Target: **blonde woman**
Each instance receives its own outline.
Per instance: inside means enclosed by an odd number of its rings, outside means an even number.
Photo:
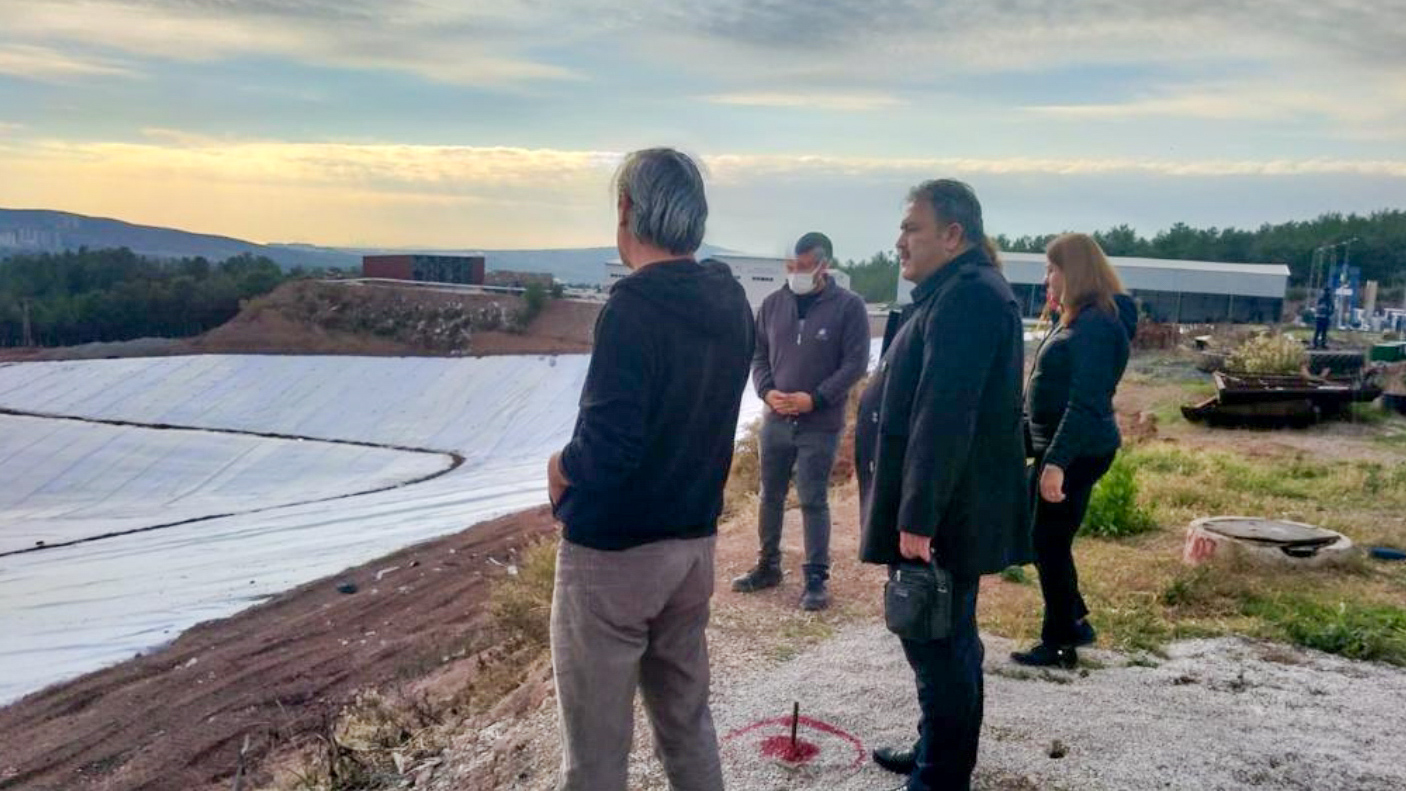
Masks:
[[[1034,458],[1034,542],[1045,609],[1040,643],[1027,651],[1011,654],[1014,661],[1028,665],[1073,667],[1077,662],[1076,646],[1092,644],[1097,636],[1087,621],[1088,610],[1079,591],[1071,545],[1085,515],[1094,483],[1109,469],[1121,441],[1111,400],[1126,366],[1137,321],[1137,309],[1096,241],[1086,234],[1070,233],[1055,238],[1047,247],[1046,287],[1052,303],[1058,304],[1058,317],[1039,348],[1026,392],[1026,409]]]

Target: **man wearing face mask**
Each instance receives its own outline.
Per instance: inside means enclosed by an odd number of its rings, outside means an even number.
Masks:
[[[782,580],[781,541],[786,495],[794,472],[803,517],[805,545],[803,609],[814,611],[828,606],[830,516],[828,502],[828,483],[844,421],[845,404],[849,390],[866,372],[869,352],[869,322],[863,299],[836,283],[827,273],[834,251],[826,235],[814,232],[803,235],[795,247],[795,258],[787,263],[787,285],[766,298],[757,315],[757,342],[753,365],[754,386],[767,407],[760,436],[761,488],[759,515],[760,552],[757,566],[731,583],[736,592],[753,592],[777,586]]]

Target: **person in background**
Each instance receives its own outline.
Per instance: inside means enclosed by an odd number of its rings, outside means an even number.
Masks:
[[[894,567],[906,562],[935,563],[951,575],[951,622],[947,637],[930,641],[900,640],[914,674],[921,713],[918,742],[913,748],[876,748],[872,757],[882,768],[908,775],[908,791],[968,789],[977,758],[984,703],[982,664],[984,649],[977,633],[976,612],[979,577],[1027,560],[1031,554],[1021,401],[1024,337],[1018,301],[999,270],[985,233],[980,203],[969,186],[951,179],[923,183],[911,191],[897,244],[902,276],[917,285],[878,366],[861,398],[856,426],[856,465],[860,480],[862,523],[860,560]]]
[[[1327,349],[1328,334],[1334,313],[1333,294],[1331,287],[1325,287],[1317,302],[1315,309],[1315,331],[1312,343],[1312,348],[1319,349]]]
[[[701,175],[691,159],[672,149],[649,149],[628,155],[616,176],[620,260],[633,272],[615,284],[596,324],[595,341],[572,439],[548,464],[549,495],[564,531],[558,554],[550,623],[551,648],[563,746],[561,791],[625,791],[637,686],[641,690],[659,754],[673,791],[722,791],[718,741],[709,707],[710,668],[705,634],[713,589],[716,528],[731,463],[740,406],[755,343],[753,317],[743,289],[723,263],[694,260],[705,231],[707,204]]]
[[[829,480],[845,418],[848,390],[866,373],[871,337],[863,298],[839,285],[827,273],[834,254],[830,239],[816,231],[802,236],[795,245],[795,258],[787,263],[787,285],[766,297],[757,315],[757,344],[752,366],[754,387],[766,406],[759,440],[761,475],[759,518],[760,553],[756,567],[732,581],[733,590],[748,593],[774,587],[782,581],[781,542],[786,496],[794,473],[804,524],[805,558],[803,569],[806,583],[799,606],[812,611],[826,608],[831,600],[827,588],[831,523],[828,501]]]
[[[1092,644],[1097,636],[1087,620],[1088,609],[1080,593],[1072,551],[1073,540],[1082,523],[1095,484],[1110,467],[1121,441],[1112,400],[1129,358],[1131,340],[1137,329],[1137,310],[1097,242],[1087,234],[1070,233],[1057,237],[1047,245],[1046,289],[1059,304],[1057,322],[1040,345],[1026,393],[1026,409],[1033,457],[1034,545],[1045,609],[1040,643],[1028,650],[1012,653],[1012,660],[1025,665],[1074,667],[1077,662],[1076,646]]]

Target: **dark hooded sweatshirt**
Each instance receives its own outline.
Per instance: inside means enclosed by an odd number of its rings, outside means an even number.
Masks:
[[[562,468],[570,484],[554,510],[571,542],[600,550],[621,550],[664,539],[702,537],[714,534],[732,458],[741,397],[747,382],[755,340],[754,319],[743,289],[723,263],[685,259],[651,264],[616,283],[596,323],[594,345],[573,437],[562,453]]]
[[[1137,328],[1137,307],[1129,296],[1121,294],[1115,296],[1116,316],[1098,307],[1083,308],[1068,327],[1057,326],[1042,342],[1028,386],[1026,406],[1033,452],[1046,463],[1067,469],[1075,458],[1105,456],[1116,451],[1121,443],[1112,400],[1128,360],[1131,340]]]

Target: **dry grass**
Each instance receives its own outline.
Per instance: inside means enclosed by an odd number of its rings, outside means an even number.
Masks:
[[[435,679],[431,669],[392,688],[362,691],[327,722],[321,734],[283,763],[266,791],[360,791],[412,787],[417,777],[433,771],[446,747],[478,718],[500,707],[530,679],[544,675],[547,664],[550,607],[554,582],[557,541],[547,539],[528,546],[494,587],[490,602],[491,623],[475,647],[454,651],[451,659],[468,665],[467,671],[447,671],[444,678]]]
[[[1247,340],[1232,351],[1226,361],[1226,369],[1238,372],[1268,374],[1297,374],[1307,363],[1308,357],[1306,349],[1301,342],[1285,335],[1275,334],[1264,334]]]
[[[760,466],[760,445],[761,417],[746,427],[735,449],[731,468],[724,492],[723,520],[749,512],[755,514],[760,490],[761,471]]]
[[[521,555],[520,563],[509,568],[509,575],[499,582],[492,594],[490,610],[497,632],[511,644],[540,649],[549,644],[549,619],[554,586],[558,540],[544,540],[528,547]]]

